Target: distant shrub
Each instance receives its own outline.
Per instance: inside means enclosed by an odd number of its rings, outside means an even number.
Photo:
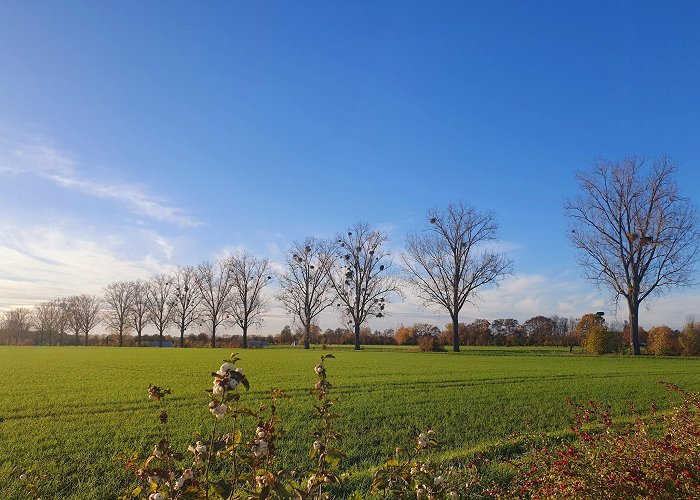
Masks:
[[[648,331],[647,350],[649,354],[660,356],[680,355],[680,345],[677,333],[673,331],[670,327],[663,325],[661,326],[655,326]]]
[[[428,336],[420,337],[418,341],[419,350],[422,352],[435,352],[444,351],[444,347],[441,343],[439,337]]]
[[[395,341],[397,345],[416,345],[416,338],[415,331],[411,326],[407,327],[402,325],[395,331]]]
[[[594,324],[587,330],[583,345],[585,352],[592,354],[601,354],[617,352],[621,346],[621,337],[619,333],[611,330],[602,324]]]
[[[682,354],[688,356],[700,356],[700,321],[689,320],[684,327],[683,331],[679,338],[679,342]]]

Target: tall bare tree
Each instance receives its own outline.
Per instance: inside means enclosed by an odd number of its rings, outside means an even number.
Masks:
[[[611,290],[616,305],[622,296],[627,304],[631,329],[631,343],[634,354],[639,355],[639,306],[641,302],[677,288],[691,285],[700,247],[696,212],[690,201],[680,195],[675,178],[676,164],[665,156],[650,162],[632,156],[618,161],[598,160],[590,173],[580,173],[576,175],[581,192],[579,197],[563,206],[571,224],[570,241],[579,251],[579,263],[586,278],[600,287]]]
[[[216,348],[216,335],[217,327],[225,321],[228,314],[229,298],[232,286],[231,273],[229,265],[225,261],[221,260],[215,265],[210,262],[204,262],[197,267],[197,282],[201,297],[201,318],[211,325],[211,347]]]
[[[131,325],[136,333],[137,339],[137,346],[141,346],[141,340],[143,331],[149,322],[148,309],[148,283],[142,280],[132,281],[131,284],[133,291],[131,313],[129,319]]]
[[[123,335],[129,331],[131,327],[130,320],[132,313],[133,302],[135,290],[132,282],[121,281],[111,283],[105,288],[104,301],[106,305],[105,316],[108,329],[118,333],[119,341],[119,346],[123,347]]]
[[[162,347],[163,343],[164,332],[172,320],[171,309],[173,297],[173,284],[171,276],[164,274],[158,274],[150,278],[147,282],[147,287],[146,291],[147,299],[148,318],[158,331],[159,335],[159,346]]]
[[[200,290],[197,283],[197,273],[195,268],[191,267],[180,267],[175,271],[174,280],[174,291],[172,305],[172,316],[173,320],[177,325],[180,332],[180,347],[184,347],[184,338],[185,332],[190,325],[200,319],[201,312],[200,308],[201,298]]]
[[[449,204],[446,209],[430,209],[427,215],[428,228],[420,234],[412,233],[408,235],[405,251],[402,255],[406,280],[412,287],[425,306],[436,306],[447,310],[452,320],[453,350],[459,353],[459,313],[466,303],[474,303],[479,288],[492,284],[497,284],[512,269],[512,261],[487,247],[497,239],[497,225],[494,214],[479,212],[465,202]]]
[[[227,262],[229,266],[232,286],[230,304],[230,312],[236,324],[242,329],[243,339],[243,348],[248,348],[247,336],[249,327],[262,323],[262,316],[267,310],[267,303],[263,294],[263,290],[272,277],[270,273],[270,265],[268,259],[260,259],[246,252],[240,252],[230,257]]]
[[[93,328],[99,324],[101,320],[100,315],[101,302],[95,295],[82,294],[84,295],[74,296],[72,305],[75,325],[78,326],[78,332],[82,332],[84,336],[84,345],[87,346],[89,333]]]
[[[19,345],[21,336],[29,332],[32,324],[32,316],[30,308],[15,308],[9,310],[4,313],[4,326],[7,331],[15,337],[15,344]]]
[[[76,296],[71,296],[66,299],[66,305],[67,327],[74,335],[75,341],[75,345],[80,345],[80,334],[82,330],[82,325],[80,315],[78,310],[79,308],[78,304],[79,296],[75,295]]]
[[[60,311],[54,301],[47,301],[34,306],[32,314],[34,325],[39,334],[39,344],[44,345],[44,337],[48,335],[48,345],[52,345],[53,341],[53,336],[57,329]]]
[[[53,304],[56,310],[56,321],[55,326],[58,337],[57,342],[61,347],[64,343],[64,337],[69,324],[70,311],[69,306],[68,299],[64,298],[60,298],[52,301]]]
[[[337,235],[333,250],[335,261],[329,274],[337,305],[344,317],[354,328],[355,349],[360,350],[360,328],[370,316],[383,317],[389,294],[400,294],[398,282],[395,276],[390,272],[392,264],[389,252],[384,248],[387,238],[381,231],[372,229],[367,223],[357,223],[345,234]]]
[[[293,243],[286,257],[286,269],[279,277],[280,290],[276,297],[283,305],[286,311],[299,319],[304,330],[304,348],[309,350],[311,327],[314,319],[322,312],[333,304],[332,287],[329,276],[329,272],[333,262],[333,256],[329,246],[326,242],[312,238],[308,238],[302,243]]]

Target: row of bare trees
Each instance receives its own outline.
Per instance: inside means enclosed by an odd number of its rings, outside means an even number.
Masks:
[[[139,346],[144,328],[150,324],[157,330],[161,347],[166,329],[173,325],[179,330],[180,346],[184,345],[185,332],[194,324],[201,325],[207,324],[211,330],[211,346],[216,347],[217,328],[225,322],[237,324],[243,330],[243,343],[246,348],[249,327],[259,323],[268,306],[261,292],[271,279],[269,260],[254,257],[245,251],[221,259],[215,263],[204,262],[197,266],[178,267],[173,273],[156,275],[145,281],[115,282],[107,286],[104,299],[105,307],[104,317],[110,330],[119,334],[119,345],[123,345],[123,334],[135,330]]]
[[[498,283],[512,271],[512,261],[496,248],[498,224],[493,213],[478,211],[464,201],[428,211],[423,230],[408,234],[405,250],[400,255],[402,266],[394,269],[385,233],[360,222],[328,241],[310,237],[292,245],[286,256],[276,296],[287,312],[299,320],[305,331],[304,345],[308,348],[310,328],[318,315],[334,305],[354,333],[356,350],[361,346],[360,330],[370,317],[384,317],[391,296],[402,296],[402,284],[410,287],[426,307],[447,311],[452,321],[452,350],[460,351],[459,316],[465,304],[474,304],[480,288]],[[564,207],[571,223],[570,239],[579,252],[584,275],[600,286],[609,289],[615,299],[624,298],[628,306],[633,352],[639,354],[638,311],[641,301],[694,282],[694,267],[700,254],[700,240],[695,209],[689,200],[680,196],[674,177],[676,166],[665,156],[649,164],[632,156],[617,162],[598,162],[591,173],[578,174],[582,194]],[[124,333],[134,329],[139,339],[146,323],[154,324],[162,341],[165,328],[177,324],[182,345],[187,328],[195,322],[211,326],[211,344],[215,347],[217,328],[226,322],[238,325],[243,331],[243,347],[247,347],[248,328],[259,323],[268,306],[263,290],[272,279],[270,261],[242,252],[219,261],[179,269],[171,275],[157,275],[144,282],[115,282],[106,287],[104,316],[110,329],[118,333],[121,346]],[[67,325],[77,334],[82,331],[86,337],[99,318],[96,298],[85,295],[39,306],[33,315],[40,331],[49,330],[53,308],[69,311]],[[22,313],[14,309],[5,321],[22,327]]]
[[[77,295],[69,297],[53,300],[41,303],[32,308],[16,308],[6,311],[3,316],[2,323],[3,329],[13,337],[15,344],[19,344],[22,336],[33,329],[39,334],[40,344],[44,345],[45,339],[49,345],[56,344],[63,345],[67,334],[74,334],[75,343],[79,343],[80,336],[84,335],[86,346],[89,333],[101,320],[100,300],[92,295]]]
[[[425,232],[409,234],[405,251],[401,255],[403,266],[398,272],[394,272],[390,254],[385,246],[387,239],[386,235],[364,223],[358,223],[332,241],[325,241],[309,238],[292,246],[286,260],[285,270],[280,276],[280,290],[277,297],[288,312],[298,318],[305,330],[304,345],[308,348],[311,327],[314,319],[323,311],[335,304],[354,333],[356,350],[360,348],[362,326],[371,317],[383,317],[391,295],[401,295],[401,283],[405,283],[414,289],[425,305],[447,309],[455,325],[459,323],[459,313],[465,304],[474,300],[478,287],[496,283],[509,272],[513,263],[504,256],[487,245],[496,239],[497,225],[493,214],[479,212],[464,202],[451,204],[444,210],[433,209],[428,213]],[[452,349],[459,352],[459,336],[455,332]]]
[[[82,295],[42,302],[33,308],[16,308],[5,312],[1,326],[19,343],[21,335],[33,329],[38,333],[40,344],[63,344],[67,333],[75,334],[75,344],[80,344],[80,335],[84,335],[84,345],[88,345],[88,335],[100,322],[104,322],[108,330],[118,335],[119,346],[123,345],[125,335],[135,332],[139,346],[145,328],[150,324],[157,330],[161,347],[166,329],[176,325],[180,334],[180,346],[184,345],[185,332],[194,323],[201,325],[207,323],[211,328],[211,346],[216,347],[216,329],[226,320],[239,325],[243,331],[243,342],[246,347],[248,328],[258,323],[267,306],[261,291],[271,279],[269,261],[242,252],[220,260],[215,264],[205,262],[196,267],[179,267],[173,273],[155,275],[146,280],[112,282],[106,286],[104,296]]]
[[[450,205],[444,210],[432,210],[428,213],[425,232],[409,234],[406,250],[401,255],[403,266],[397,270],[386,247],[387,235],[365,223],[357,223],[331,240],[323,240],[311,237],[292,245],[287,254],[283,268],[278,274],[279,287],[275,296],[287,312],[300,322],[305,331],[304,346],[309,347],[310,330],[316,317],[328,308],[335,307],[354,334],[355,348],[360,349],[362,328],[370,317],[382,318],[392,296],[402,296],[402,283],[414,288],[425,304],[446,309],[457,325],[461,308],[473,300],[478,287],[497,282],[510,271],[511,261],[486,245],[496,239],[497,226],[493,214],[477,212],[472,206],[462,202]],[[66,327],[77,335],[82,331],[87,346],[89,332],[103,319],[109,331],[118,335],[119,345],[123,345],[124,335],[135,332],[139,346],[144,328],[150,324],[157,330],[161,346],[167,327],[176,326],[180,334],[180,346],[184,345],[185,333],[193,323],[210,326],[211,346],[216,347],[217,328],[225,324],[235,324],[242,329],[243,348],[247,346],[249,328],[260,323],[269,304],[263,291],[273,278],[270,262],[242,251],[213,263],[205,262],[196,267],[180,267],[172,273],[156,275],[147,280],[113,282],[106,287],[103,299],[85,295],[40,304],[28,315],[39,332],[47,332],[50,341],[55,331],[61,340]],[[459,335],[454,333],[453,349],[459,351]]]

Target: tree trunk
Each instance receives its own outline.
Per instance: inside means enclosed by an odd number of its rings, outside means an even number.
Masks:
[[[452,317],[453,335],[453,352],[460,352],[459,337],[459,325],[458,314],[456,314]]]
[[[119,332],[119,347],[123,347],[123,326],[120,325]]]
[[[306,325],[305,326],[304,346],[304,349],[310,349],[310,323]]]
[[[640,355],[640,350],[638,330],[639,324],[639,317],[638,313],[639,305],[634,299],[629,299],[628,302],[629,312],[630,334],[632,350],[634,355]]]
[[[211,346],[212,348],[216,348],[216,324],[212,323],[212,327]]]
[[[140,347],[141,345],[141,330],[138,330],[137,333],[137,346]]]
[[[242,326],[243,338],[243,348],[246,349],[248,348],[247,335],[248,326],[249,325],[245,324]]]
[[[185,330],[184,326],[181,325],[180,330],[180,348],[184,348],[184,334]]]
[[[361,349],[360,344],[360,325],[356,323],[354,326],[354,330],[355,342],[354,348],[355,350],[359,350]]]
[[[86,331],[84,332],[85,342],[85,346],[88,346],[88,331]]]

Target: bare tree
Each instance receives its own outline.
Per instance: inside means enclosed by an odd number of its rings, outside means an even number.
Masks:
[[[259,325],[262,321],[262,316],[267,310],[267,303],[262,293],[264,288],[272,278],[270,271],[270,265],[268,259],[259,259],[246,252],[241,252],[229,257],[228,262],[232,286],[230,305],[231,315],[238,326],[242,329],[243,339],[243,348],[248,348],[247,336],[248,328],[253,325]]]
[[[73,297],[72,305],[73,309],[72,313],[74,316],[73,325],[77,326],[76,335],[76,341],[78,336],[78,332],[82,332],[84,336],[84,343],[87,347],[89,332],[101,322],[100,315],[100,308],[101,304],[99,299],[93,295],[85,294]]]
[[[123,335],[129,331],[131,327],[130,320],[132,313],[133,302],[135,290],[132,282],[127,282],[123,281],[110,283],[105,290],[104,300],[107,307],[105,314],[108,329],[117,332],[119,337],[119,346],[123,347]]]
[[[173,320],[177,325],[180,332],[180,347],[184,347],[184,338],[185,332],[190,325],[200,319],[201,311],[199,307],[201,302],[201,297],[200,290],[197,283],[197,273],[195,268],[191,267],[180,267],[175,271],[174,282],[175,287],[172,304],[172,316]]]
[[[226,262],[219,261],[215,267],[211,262],[205,262],[199,265],[197,269],[197,282],[201,297],[201,317],[211,325],[211,347],[216,348],[216,333],[217,327],[225,321],[228,313],[229,298],[232,286],[231,276],[231,272]]]
[[[137,341],[137,346],[141,346],[141,340],[143,332],[149,322],[148,309],[148,283],[142,280],[137,280],[130,283],[133,291],[129,321],[131,326],[136,333]]]
[[[32,324],[32,319],[31,310],[28,308],[16,308],[8,310],[4,314],[4,327],[11,335],[14,334],[16,346],[20,343],[20,337],[24,334],[28,333]]]
[[[157,328],[159,335],[159,346],[163,347],[163,340],[164,332],[172,320],[171,312],[171,308],[173,296],[173,288],[172,277],[164,274],[159,274],[150,278],[147,283],[146,293],[147,299],[148,320]]]
[[[69,306],[68,299],[64,298],[60,298],[52,301],[56,310],[56,321],[55,326],[58,337],[58,344],[62,346],[64,343],[64,337],[69,324],[70,311]]]
[[[60,313],[56,302],[52,301],[47,301],[34,306],[32,314],[34,324],[39,334],[39,344],[44,345],[44,336],[48,335],[48,345],[52,345],[53,335],[56,331]]]
[[[333,297],[330,293],[332,289],[329,274],[333,261],[333,256],[327,243],[313,238],[308,238],[302,243],[294,243],[287,254],[285,272],[279,276],[280,289],[277,298],[283,305],[286,311],[299,319],[304,329],[304,349],[310,349],[310,334],[313,321],[318,315],[333,304]]]
[[[67,327],[75,335],[75,345],[80,345],[80,334],[82,330],[82,324],[78,309],[78,304],[79,296],[71,296],[66,299],[66,305]]]
[[[345,318],[354,327],[355,349],[360,350],[360,330],[362,325],[370,316],[383,317],[388,295],[393,293],[400,294],[397,279],[390,273],[391,263],[388,252],[384,248],[387,238],[381,231],[372,229],[367,223],[357,223],[345,234],[337,236],[333,250],[335,261],[329,274],[338,307]]]
[[[651,163],[635,157],[627,157],[619,161],[597,161],[591,173],[577,173],[581,195],[563,206],[571,224],[570,241],[579,251],[579,263],[586,278],[599,286],[611,290],[616,305],[622,296],[627,304],[631,329],[631,343],[634,354],[639,355],[639,306],[641,302],[677,288],[693,285],[693,274],[700,247],[696,212],[689,200],[680,196],[674,177],[677,166],[665,155]]]
[[[497,284],[512,269],[512,261],[488,248],[488,244],[495,241],[498,227],[494,215],[488,212],[480,213],[464,202],[449,204],[445,210],[433,209],[429,210],[427,218],[429,226],[422,234],[408,234],[405,251],[402,255],[406,279],[426,306],[431,305],[446,309],[451,317],[453,328],[453,351],[459,353],[459,313],[466,303],[473,304],[479,288],[492,284]]]

